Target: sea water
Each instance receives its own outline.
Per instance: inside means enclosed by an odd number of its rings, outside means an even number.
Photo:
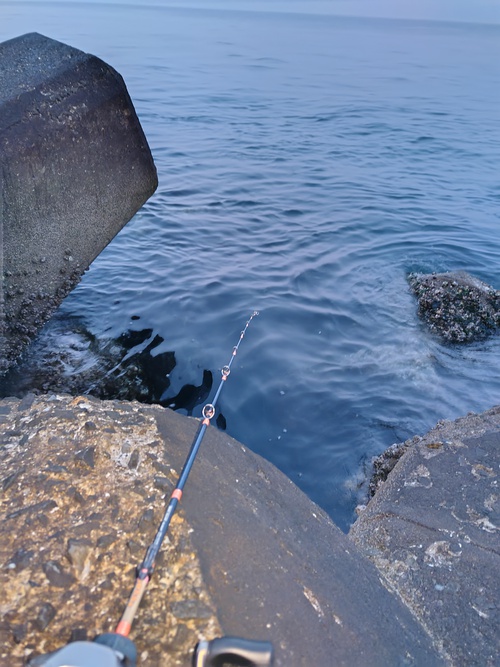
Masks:
[[[176,8],[160,3],[0,2],[0,40],[34,30],[101,57],[123,75],[153,152],[159,175],[159,189],[95,262],[56,314],[58,323],[79,320],[96,338],[113,338],[130,329],[151,329],[164,340],[154,352],[174,351],[176,361],[164,399],[188,384],[200,385],[204,370],[212,370],[216,382],[250,313],[259,310],[243,342],[219,404],[229,433],[278,466],[346,530],[351,522],[369,460],[390,445],[426,431],[438,421],[489,408],[500,401],[500,338],[464,347],[444,346],[421,326],[406,280],[407,272],[465,270],[500,289],[499,261],[500,149],[500,26],[336,17],[283,11],[240,11],[237,4],[204,2],[202,8]],[[52,339],[54,347],[68,345],[67,331]]]

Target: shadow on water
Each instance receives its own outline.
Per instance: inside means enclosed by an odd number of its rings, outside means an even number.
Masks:
[[[183,409],[187,410],[188,415],[191,415],[194,408],[207,400],[213,384],[213,377],[212,372],[208,370],[204,370],[202,383],[198,386],[191,384],[185,384],[181,389],[177,395],[171,398],[165,398],[159,401],[162,406],[170,408],[174,410]]]
[[[213,385],[213,374],[211,370],[204,369],[200,385],[185,383],[176,394],[168,395],[171,383],[170,376],[177,364],[174,351],[159,352],[158,349],[165,339],[150,328],[138,329],[129,329],[114,338],[97,338],[76,317],[67,318],[56,314],[40,333],[13,368],[0,379],[0,397],[13,396],[21,397],[29,393],[68,393],[74,395],[91,395],[103,400],[133,400],[148,404],[156,404],[191,415],[196,407],[207,401]],[[221,431],[226,429],[226,420],[220,412],[216,419],[216,424]]]

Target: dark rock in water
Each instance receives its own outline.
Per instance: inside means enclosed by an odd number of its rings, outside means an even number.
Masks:
[[[136,346],[141,344],[151,337],[153,330],[149,328],[150,329],[134,330],[128,330],[120,335],[117,339],[117,343],[121,345],[124,349],[129,350]]]
[[[0,395],[22,396],[29,392],[59,392],[77,394],[88,393],[102,399],[117,398],[151,403],[157,401],[170,385],[169,375],[176,365],[175,353],[171,351],[156,353],[157,348],[165,340],[151,329],[127,330],[116,338],[96,338],[76,317],[67,318],[56,314],[47,324],[16,364],[4,375],[0,377]],[[89,422],[84,428],[91,429],[93,425]]]
[[[156,402],[169,385],[168,376],[176,365],[175,352],[169,351],[153,355],[152,352],[164,339],[160,336],[156,335],[146,348],[132,357],[131,362],[140,366],[143,383],[149,390],[149,400],[146,402]]]
[[[0,376],[0,396],[24,396],[35,393],[66,393],[74,395],[88,394],[103,399],[136,400],[143,403],[157,403],[178,410],[186,410],[190,416],[194,408],[204,402],[208,397],[213,385],[213,372],[204,369],[200,385],[186,384],[179,389],[177,394],[167,398],[163,398],[170,386],[170,375],[177,365],[175,351],[159,351],[165,339],[150,328],[128,329],[114,338],[95,337],[80,319],[56,313],[46,325],[14,366],[5,374]],[[226,429],[226,420],[220,413],[215,422],[222,431]],[[83,427],[88,431],[96,427],[89,419]],[[13,483],[10,478],[0,481],[0,485]],[[5,416],[0,412],[0,422]],[[2,410],[8,410],[8,406],[3,406]]]
[[[468,343],[483,339],[496,332],[500,326],[500,292],[478,279],[465,272],[459,271],[439,274],[409,274],[408,281],[411,289],[418,299],[418,315],[428,326],[431,332],[440,336],[447,343]]]
[[[219,413],[216,418],[216,424],[219,429],[224,431],[227,427],[227,423],[226,419],[222,413]]]

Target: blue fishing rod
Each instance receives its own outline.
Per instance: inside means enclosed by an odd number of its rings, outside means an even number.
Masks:
[[[153,541],[147,550],[145,557],[142,563],[137,569],[136,581],[121,619],[116,628],[116,634],[127,637],[130,632],[132,623],[147,586],[154,572],[155,561],[167,532],[172,518],[182,497],[184,487],[195,460],[205,433],[215,413],[215,408],[223,387],[230,373],[232,363],[238,351],[240,345],[252,320],[258,314],[256,310],[246,323],[238,341],[234,347],[228,364],[221,369],[221,380],[212,402],[205,405],[202,411],[203,418],[179,477],[175,488],[172,493],[167,507],[160,525]]]
[[[135,644],[128,638],[138,609],[147,587],[154,573],[155,562],[169,528],[171,520],[182,497],[184,488],[206,431],[215,413],[215,408],[226,381],[230,374],[232,364],[251,321],[259,314],[255,310],[247,321],[233,350],[230,360],[221,370],[221,380],[212,402],[205,405],[202,411],[203,417],[163,516],[153,541],[147,549],[144,559],[136,569],[135,583],[120,620],[114,632],[99,635],[91,642],[81,641],[73,642],[53,653],[37,657],[28,663],[32,667],[104,667],[137,667],[137,653]],[[193,656],[193,667],[217,667],[233,665],[237,667],[270,667],[273,663],[273,649],[271,643],[248,640],[236,637],[223,637],[208,641],[202,641],[196,645]]]

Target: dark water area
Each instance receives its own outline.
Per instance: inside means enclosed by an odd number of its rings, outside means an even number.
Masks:
[[[35,30],[101,57],[123,74],[150,144],[159,173],[159,190],[98,258],[41,336],[39,345],[74,352],[65,372],[72,375],[85,367],[91,347],[129,340],[125,354],[145,352],[157,360],[155,400],[174,401],[186,385],[207,387],[209,374],[216,380],[252,310],[260,310],[242,345],[219,405],[227,432],[278,466],[346,530],[352,521],[369,460],[393,443],[424,432],[438,421],[489,408],[500,401],[500,341],[497,337],[468,347],[444,346],[421,327],[406,279],[408,273],[464,269],[499,289],[500,26],[347,18],[301,14],[80,3],[20,2],[1,3],[0,39]],[[93,341],[87,345],[74,337],[75,322]],[[178,410],[200,416],[202,403],[194,404]]]

